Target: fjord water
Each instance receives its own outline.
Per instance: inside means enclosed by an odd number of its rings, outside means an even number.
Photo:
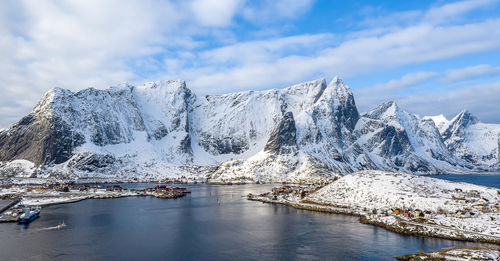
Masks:
[[[500,175],[480,174],[469,174],[465,175],[455,174],[447,174],[443,175],[429,175],[429,177],[431,177],[443,179],[456,182],[466,182],[474,184],[479,185],[497,188],[500,188]]]
[[[71,204],[55,205],[44,208],[39,219],[26,226],[10,223],[0,225],[0,260],[69,260],[106,260],[111,258],[121,260],[165,259],[172,260],[288,260],[335,259],[340,260],[357,259],[386,260],[398,255],[413,253],[419,250],[428,251],[453,246],[472,246],[477,244],[455,241],[400,235],[375,226],[360,224],[357,217],[304,211],[282,206],[249,201],[242,197],[248,193],[261,193],[268,190],[273,186],[265,185],[219,186],[214,185],[191,185],[192,194],[184,198],[168,200],[144,197],[94,200],[87,200]],[[60,230],[53,228],[64,220],[66,227]],[[145,184],[129,184],[133,187]]]

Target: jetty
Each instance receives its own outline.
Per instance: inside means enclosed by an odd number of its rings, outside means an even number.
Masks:
[[[0,200],[0,214],[2,214],[2,213],[10,208],[20,202],[20,199],[16,198],[17,199],[7,200]]]
[[[18,220],[19,219],[9,215],[2,215],[2,213],[19,203],[22,200],[18,198],[15,199],[9,200],[0,200],[0,223],[11,222],[17,222]]]

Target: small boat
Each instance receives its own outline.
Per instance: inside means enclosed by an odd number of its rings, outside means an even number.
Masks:
[[[61,229],[67,226],[66,225],[64,222],[64,221],[55,227],[58,229]]]
[[[28,207],[24,208],[24,213],[22,214],[21,215],[18,221],[20,223],[28,223],[38,218],[41,211],[41,207],[37,206],[39,207],[34,207],[30,208]]]
[[[175,192],[176,191],[183,193],[191,193],[191,191],[184,187],[176,187],[172,188]]]

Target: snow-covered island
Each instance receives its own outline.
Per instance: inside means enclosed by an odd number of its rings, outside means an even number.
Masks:
[[[424,260],[455,260],[459,261],[464,260],[464,261],[471,260],[500,260],[500,248],[474,247],[476,248],[447,248],[440,250],[434,251],[427,253],[422,253],[412,254],[401,256],[396,257],[397,260],[409,261]]]
[[[316,189],[311,188],[283,186],[268,193],[259,195],[249,195],[249,199],[272,203],[277,203],[303,209],[326,212],[355,215],[359,216],[362,223],[377,225],[398,233],[464,240],[486,242],[500,244],[500,190],[493,188],[459,182],[454,182],[433,178],[402,173],[397,173],[381,171],[361,171],[344,176],[321,188]]]
[[[22,211],[21,206],[42,206],[58,204],[71,203],[87,199],[107,199],[125,197],[147,196],[166,199],[181,197],[190,192],[185,188],[177,187],[173,187],[165,185],[158,185],[154,187],[142,189],[131,189],[123,188],[119,185],[79,185],[57,184],[26,185],[13,184],[9,185],[0,185],[0,199],[8,199],[12,201],[11,209],[0,214],[0,222],[12,222],[17,221],[18,213]]]

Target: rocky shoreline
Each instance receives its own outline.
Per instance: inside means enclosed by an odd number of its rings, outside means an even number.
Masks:
[[[281,204],[300,209],[321,212],[358,216],[361,223],[375,225],[400,234],[496,244],[500,244],[500,190],[494,188],[481,186],[460,182],[454,182],[427,177],[417,177],[409,174],[378,171],[363,171],[344,176],[325,186],[321,184],[313,185],[284,185],[274,188],[269,192],[258,195],[249,194],[247,199],[270,203]]]
[[[404,255],[396,257],[397,260],[406,261],[431,260],[500,260],[500,248],[477,247],[461,248],[453,248],[447,248],[426,253],[422,252],[415,254]]]
[[[185,188],[175,187],[168,187],[165,185],[159,185],[153,188],[137,189],[127,189],[117,185],[82,185],[52,184],[50,185],[2,185],[0,188],[0,198],[13,200],[15,199],[16,204],[11,205],[0,214],[0,222],[16,222],[19,217],[18,215],[22,207],[39,206],[47,206],[51,205],[73,203],[88,199],[109,199],[125,197],[132,197],[145,196],[166,199],[172,199],[182,197],[191,192]]]
[[[319,212],[355,216],[359,217],[360,223],[373,225],[387,229],[387,230],[401,234],[413,236],[422,236],[464,241],[487,243],[500,245],[500,237],[494,237],[485,235],[481,237],[473,232],[467,233],[460,233],[450,234],[451,229],[443,227],[441,232],[431,231],[425,230],[425,225],[416,226],[402,220],[400,220],[395,224],[391,222],[385,222],[377,218],[377,216],[366,213],[359,212],[358,210],[353,209],[322,205],[310,203],[295,202],[280,200],[274,200],[262,197],[249,196],[248,200],[259,201],[264,203],[279,204],[284,205],[298,209]]]

